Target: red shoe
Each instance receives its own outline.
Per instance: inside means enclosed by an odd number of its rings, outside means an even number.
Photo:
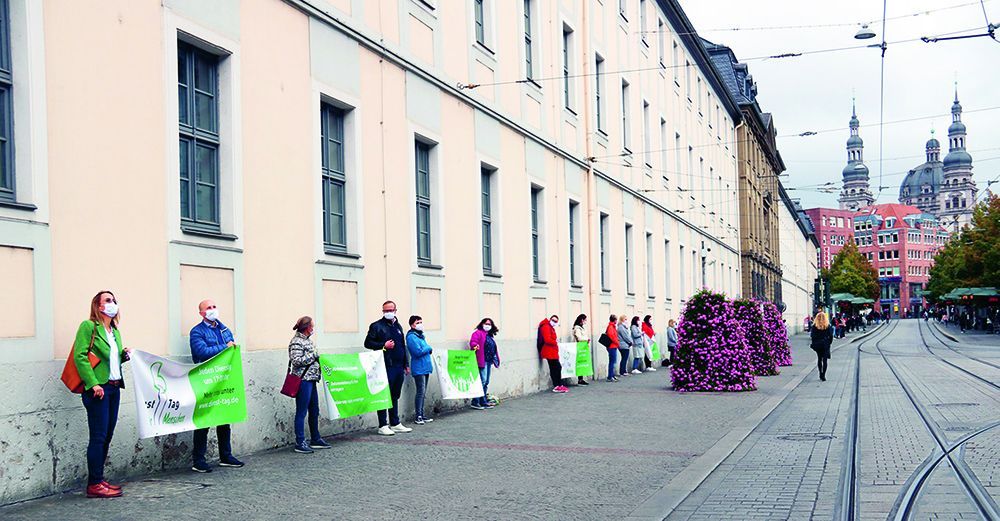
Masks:
[[[111,498],[123,496],[122,490],[114,490],[109,488],[102,483],[93,485],[89,485],[86,490],[86,496],[89,498]]]
[[[110,483],[105,480],[100,483],[105,486],[107,488],[114,491],[121,491],[123,486],[119,485],[115,485]]]

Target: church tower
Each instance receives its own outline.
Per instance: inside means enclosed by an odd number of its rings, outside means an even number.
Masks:
[[[852,117],[850,121],[850,134],[847,144],[848,163],[842,171],[843,183],[843,188],[838,199],[840,209],[856,211],[874,204],[874,199],[869,184],[869,171],[863,160],[863,141],[859,135],[859,121],[856,115],[856,110],[852,102]]]
[[[971,222],[972,212],[978,192],[972,175],[972,157],[966,150],[966,127],[961,120],[962,108],[958,98],[957,85],[952,110],[952,122],[948,129],[948,139],[949,151],[943,161],[943,184],[941,188],[940,206],[937,213],[942,222],[950,231],[955,232]]]

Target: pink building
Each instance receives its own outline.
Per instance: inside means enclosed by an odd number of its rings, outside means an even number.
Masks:
[[[935,255],[948,239],[949,234],[934,215],[922,211],[917,207],[894,203],[874,205],[855,212],[853,220],[853,233],[855,242],[862,254],[866,255],[878,272],[881,294],[877,302],[879,311],[890,311],[894,316],[909,313],[920,313],[926,304],[921,294],[929,279],[929,272]]]
[[[817,240],[820,245],[818,263],[819,268],[828,268],[833,259],[843,246],[850,240],[854,232],[854,226],[852,220],[856,213],[856,211],[826,208],[813,208],[804,210],[811,220],[816,233]]]

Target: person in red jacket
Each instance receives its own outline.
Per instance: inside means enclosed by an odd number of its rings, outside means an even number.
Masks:
[[[538,326],[539,334],[539,342],[541,345],[540,356],[548,362],[554,393],[568,393],[568,388],[562,384],[561,369],[561,365],[559,361],[558,340],[556,329],[558,326],[559,318],[556,314],[541,321]]]
[[[607,381],[612,382],[617,382],[618,380],[616,368],[620,345],[617,334],[617,317],[614,315],[610,315],[609,322],[605,333],[611,341],[611,345],[607,346],[609,363],[608,364],[608,372]]]

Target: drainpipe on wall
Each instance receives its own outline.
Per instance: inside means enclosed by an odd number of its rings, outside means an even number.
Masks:
[[[594,325],[604,323],[595,321],[595,304],[601,290],[599,278],[595,280],[594,257],[594,237],[599,237],[599,233],[595,233],[595,224],[599,226],[597,219],[597,208],[594,165],[593,161],[587,161],[588,165],[586,173],[587,221],[587,250],[590,254],[587,260],[587,279],[589,287],[587,309],[590,339],[594,339]],[[583,79],[583,111],[585,139],[585,152],[587,159],[593,156],[593,137],[596,130],[591,128],[592,123],[591,108],[591,83],[589,79],[591,58],[593,51],[589,44],[589,10],[590,2],[581,2],[581,39],[584,49],[584,56],[582,69]],[[591,361],[594,372],[594,379],[597,377],[594,346],[592,341],[591,350]]]

